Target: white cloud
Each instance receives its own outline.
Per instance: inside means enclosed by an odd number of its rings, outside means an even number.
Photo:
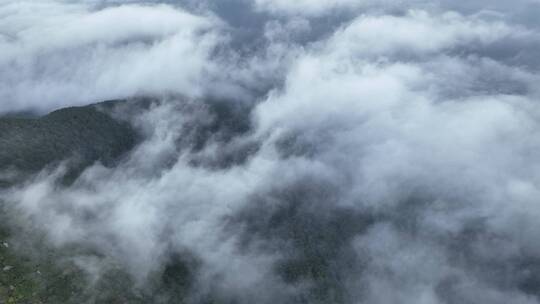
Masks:
[[[326,15],[335,10],[342,9],[340,10],[356,7],[361,5],[366,1],[350,0],[317,0],[319,1],[307,0],[292,1],[282,0],[254,0],[257,8],[275,13],[279,13],[314,16],[319,15]]]
[[[80,4],[50,2],[9,2],[0,5],[0,15],[6,15],[0,22],[3,37],[0,41],[0,82],[2,106],[1,112],[30,109],[46,110],[62,106],[86,103],[106,99],[146,93],[150,94],[175,93],[193,96],[200,95],[204,74],[214,68],[209,59],[210,53],[222,40],[217,33],[219,22],[208,17],[195,16],[176,8],[163,5],[152,6],[132,5],[123,5],[96,10],[88,6]]]
[[[333,41],[329,42],[330,46],[334,52],[348,52],[350,56],[364,56],[370,54],[378,56],[392,55],[393,52],[401,52],[406,54],[422,55],[426,53],[440,52],[452,48],[468,46],[472,44],[488,44],[510,35],[517,35],[520,29],[512,28],[503,23],[492,22],[488,23],[483,21],[464,17],[456,13],[446,13],[434,16],[425,11],[412,10],[408,12],[406,16],[365,16],[356,19],[341,32],[336,35]]]
[[[521,51],[514,47],[539,38],[535,31],[501,18],[488,19],[449,11],[415,9],[402,14],[366,13],[344,23],[329,35],[303,44],[294,40],[316,25],[309,17],[370,2],[334,1],[269,2],[256,1],[257,9],[303,16],[265,22],[262,51],[246,52],[230,47],[218,59],[210,56],[222,40],[215,31],[222,27],[212,18],[197,17],[168,6],[121,6],[94,11],[85,7],[60,5],[64,22],[49,17],[33,21],[26,12],[7,24],[12,37],[3,36],[7,50],[0,82],[16,105],[2,110],[38,106],[39,95],[49,102],[59,96],[71,97],[76,102],[144,92],[159,94],[173,92],[194,96],[215,83],[199,83],[209,78],[221,81],[215,86],[234,88],[237,82],[257,88],[270,84],[273,89],[256,104],[251,117],[254,128],[230,141],[210,140],[200,151],[191,149],[196,136],[189,132],[196,126],[209,126],[214,118],[206,106],[191,100],[166,99],[131,121],[147,137],[117,168],[91,167],[69,188],[54,187],[55,176],[44,174],[29,183],[9,191],[9,199],[28,221],[46,231],[56,245],[85,242],[123,263],[140,280],[158,267],[169,251],[194,253],[203,265],[198,278],[199,292],[214,290],[245,303],[270,303],[306,292],[316,278],[289,285],[275,270],[276,262],[295,258],[295,237],[324,243],[317,250],[336,245],[321,236],[338,224],[316,221],[331,218],[336,210],[362,214],[376,223],[348,238],[347,228],[338,235],[346,248],[332,248],[336,253],[351,247],[353,258],[342,263],[363,270],[352,274],[338,266],[341,255],[323,257],[337,277],[348,295],[374,303],[434,303],[447,301],[535,303],[520,287],[513,263],[539,254],[540,244],[535,242],[539,209],[536,204],[540,178],[538,163],[539,137],[538,74],[533,67],[520,65]],[[204,166],[204,162],[248,142],[259,144],[246,161],[222,167]],[[264,221],[277,209],[288,204],[297,209],[308,208],[306,224],[293,216]],[[237,218],[252,209],[263,232],[258,235]],[[287,229],[283,236],[273,230],[280,223]],[[244,233],[253,233],[254,242],[243,241]],[[106,31],[121,20],[121,29]],[[491,266],[503,274],[493,278]],[[41,10],[57,12],[57,6]],[[503,55],[489,52],[501,48]]]
[[[425,12],[413,12],[403,16],[360,17],[325,41],[309,50],[295,62],[282,89],[277,89],[255,110],[259,136],[267,136],[275,143],[292,134],[303,145],[317,147],[313,161],[328,168],[333,180],[342,181],[339,204],[391,217],[392,229],[398,229],[395,217],[408,212],[406,202],[420,193],[428,198],[420,213],[437,209],[437,200],[441,200],[446,212],[422,228],[444,235],[444,242],[449,242],[447,228],[457,225],[458,235],[469,220],[487,219],[490,232],[496,235],[510,235],[511,243],[534,256],[540,248],[529,241],[533,236],[526,227],[536,227],[532,222],[539,210],[531,204],[539,179],[536,156],[529,152],[540,149],[540,143],[533,130],[539,130],[537,94],[534,88],[539,75],[501,63],[497,64],[497,75],[503,79],[500,83],[519,82],[526,91],[506,93],[500,85],[488,84],[481,91],[476,85],[493,77],[490,66],[494,63],[489,59],[465,55],[461,51],[475,44],[488,46],[503,41],[509,35],[522,35],[523,29],[495,22],[481,22],[452,13],[440,16]],[[370,258],[369,268],[375,267],[373,276],[364,273],[370,302],[379,303],[395,302],[416,303],[420,299],[433,304],[437,285],[445,280],[437,275],[451,276],[454,271],[445,268],[452,252],[445,249],[446,244],[430,244],[437,239],[419,230],[404,249],[400,244],[403,238],[411,237],[410,232],[392,231],[393,237],[374,235],[359,249],[361,254]],[[480,283],[467,271],[457,274],[463,284],[475,284],[475,290],[464,289],[458,292],[461,296],[474,302],[514,298],[523,303],[534,303],[527,295],[511,292],[503,295],[500,290]],[[281,170],[294,172],[311,171],[307,168],[287,165]],[[524,178],[532,183],[524,184],[514,193],[516,182]],[[410,221],[432,220],[431,214]],[[500,244],[483,244],[492,251]],[[528,223],[516,230],[515,226],[520,220]],[[449,85],[459,93],[448,94]],[[515,252],[508,255],[516,259],[519,254]],[[399,260],[402,253],[411,257]]]

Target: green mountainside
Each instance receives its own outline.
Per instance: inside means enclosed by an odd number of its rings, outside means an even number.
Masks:
[[[65,160],[70,160],[71,170],[67,176],[72,178],[84,167],[98,160],[107,165],[113,162],[124,153],[132,148],[136,141],[136,133],[125,123],[117,120],[106,113],[119,100],[110,102],[82,107],[72,107],[58,110],[41,117],[33,118],[0,117],[0,170],[22,173],[34,173],[49,165],[53,165]],[[0,185],[9,183],[13,176],[6,174],[0,176]]]
[[[114,105],[123,101],[111,101],[89,106],[64,108],[40,117],[22,117],[10,116],[0,117],[0,190],[20,181],[28,175],[67,160],[70,164],[63,181],[69,183],[87,166],[98,160],[105,165],[111,165],[136,144],[137,138],[135,131],[126,123],[115,119],[109,114]],[[89,288],[84,274],[73,263],[64,258],[66,253],[58,252],[44,244],[33,244],[41,253],[37,255],[27,254],[27,248],[11,241],[15,234],[19,243],[26,238],[10,224],[0,197],[0,304],[36,303],[138,303],[138,298],[128,293],[132,288],[125,274],[117,273],[103,276],[103,281]],[[96,295],[100,295],[101,299],[96,299]]]

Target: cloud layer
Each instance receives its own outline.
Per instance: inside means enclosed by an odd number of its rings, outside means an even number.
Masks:
[[[208,58],[221,39],[217,32],[219,28],[216,20],[191,14],[165,5],[149,6],[131,5],[108,7],[97,10],[88,5],[30,1],[32,2],[9,2],[1,5],[2,25],[0,68],[2,111],[12,111],[34,109],[43,111],[62,106],[88,103],[98,100],[129,96],[137,94],[183,93],[196,95],[200,93],[200,84],[206,72],[214,68]]]
[[[54,247],[85,246],[100,254],[88,272],[100,274],[111,262],[123,268],[143,287],[177,255],[191,261],[194,282],[184,300],[190,303],[209,301],[240,303],[539,303],[540,244],[537,240],[540,131],[537,53],[540,49],[540,36],[534,21],[527,21],[523,11],[538,4],[522,0],[505,12],[506,2],[493,2],[489,10],[479,10],[475,4],[419,1],[407,4],[365,1],[258,1],[229,1],[262,20],[233,23],[215,2],[158,4],[138,3],[65,4],[61,2],[3,3],[0,7],[0,54],[0,111],[41,110],[117,97],[152,95],[152,106],[140,109],[134,99],[118,107],[112,114],[130,122],[145,139],[114,169],[94,164],[69,187],[58,186],[57,179],[63,168],[45,172],[3,193],[12,210],[32,229],[45,232]],[[80,261],[94,255],[90,253],[72,257]]]

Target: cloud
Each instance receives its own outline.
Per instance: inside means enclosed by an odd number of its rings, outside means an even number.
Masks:
[[[215,68],[209,59],[213,50],[223,40],[219,36],[219,21],[209,17],[195,16],[179,9],[164,5],[154,5],[150,6],[134,4],[109,7],[97,10],[88,5],[76,3],[72,4],[50,1],[40,2],[6,2],[1,5],[0,13],[6,17],[2,19],[2,31],[0,65],[0,83],[3,103],[1,112],[35,109],[43,111],[58,107],[139,94],[181,93],[186,95],[197,96],[201,91],[201,83],[205,73]]]
[[[493,59],[479,58],[456,51],[476,44],[488,46],[511,35],[520,35],[521,29],[495,22],[480,22],[453,13],[441,16],[425,12],[412,12],[403,16],[361,17],[297,60],[289,73],[283,89],[277,89],[255,110],[260,136],[267,136],[277,143],[287,140],[286,149],[304,156],[306,148],[313,163],[326,168],[324,177],[320,172],[309,174],[323,180],[323,185],[339,184],[338,197],[326,202],[338,208],[353,208],[379,219],[381,223],[368,230],[359,240],[368,239],[354,245],[365,266],[361,275],[352,281],[363,287],[352,299],[362,299],[370,303],[416,302],[420,299],[425,302],[461,301],[482,302],[498,298],[502,302],[512,299],[525,303],[535,302],[517,279],[501,287],[503,278],[521,270],[520,265],[495,279],[487,275],[493,266],[483,251],[494,252],[501,246],[513,246],[529,252],[510,252],[506,258],[520,260],[536,254],[537,248],[516,240],[514,220],[499,220],[521,214],[521,207],[514,209],[516,200],[521,201],[511,193],[511,185],[523,179],[536,180],[538,176],[529,164],[536,162],[529,152],[539,148],[531,130],[538,130],[535,82],[537,75],[500,63],[496,63],[501,84],[520,83],[521,91],[506,91],[495,82],[476,87],[467,85],[486,81],[488,65],[494,64]],[[287,168],[299,175],[312,169],[288,165]],[[512,245],[484,240],[488,235],[509,241]],[[469,245],[472,257],[455,260]],[[453,288],[447,295],[443,290],[446,283]],[[477,220],[481,228],[466,228]],[[455,248],[450,245],[456,237],[461,238]],[[449,85],[459,91],[448,94]],[[475,270],[468,269],[469,262],[476,265]],[[470,233],[479,235],[473,239],[467,238]],[[533,219],[536,208],[530,208]],[[473,283],[474,289],[465,288]]]
[[[249,40],[208,13],[197,16],[172,6],[119,5],[101,9],[59,5],[67,21],[55,26],[54,17],[18,23],[16,39],[3,42],[15,50],[3,66],[22,80],[31,81],[19,90],[13,77],[0,75],[8,96],[17,101],[8,111],[38,105],[36,97],[46,83],[62,96],[76,96],[70,102],[140,94],[156,95],[147,109],[131,99],[112,114],[129,121],[144,139],[117,167],[91,166],[69,188],[57,185],[60,171],[46,172],[4,192],[13,212],[32,229],[46,232],[49,241],[57,247],[88,246],[103,260],[112,260],[144,285],[176,255],[191,261],[194,284],[184,296],[194,304],[209,300],[244,303],[296,302],[323,303],[538,303],[538,245],[536,241],[538,172],[538,69],[526,54],[538,50],[538,34],[534,27],[507,17],[492,18],[464,3],[459,12],[447,10],[448,3],[414,4],[416,8],[393,11],[396,6],[368,2],[305,2],[255,1],[256,14],[264,14],[262,36]],[[339,20],[313,36],[317,19],[332,13]],[[341,18],[337,11],[362,4],[363,13]],[[82,60],[64,72],[56,70],[59,61]],[[120,30],[103,31],[123,19]],[[133,17],[152,24],[140,27]],[[209,91],[214,96],[227,98],[205,100]],[[51,32],[47,40],[38,37]],[[74,74],[82,78],[62,78]]]
[[[280,12],[291,14],[306,15],[311,16],[315,15],[328,14],[330,10],[345,9],[358,6],[362,4],[362,1],[341,0],[335,1],[298,1],[294,2],[278,0],[255,0],[255,4],[258,9],[265,10],[275,13]]]

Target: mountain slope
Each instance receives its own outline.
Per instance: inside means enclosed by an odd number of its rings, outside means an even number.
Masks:
[[[81,107],[71,107],[58,110],[37,118],[22,118],[6,117],[0,118],[0,171],[15,171],[19,173],[34,173],[49,165],[54,164],[67,159],[71,160],[71,170],[68,175],[76,175],[82,168],[98,160],[107,165],[112,163],[121,155],[132,148],[136,141],[136,134],[129,125],[114,118],[108,114],[113,105],[119,101],[110,102]],[[0,176],[0,183],[7,183],[12,176],[5,174]]]

